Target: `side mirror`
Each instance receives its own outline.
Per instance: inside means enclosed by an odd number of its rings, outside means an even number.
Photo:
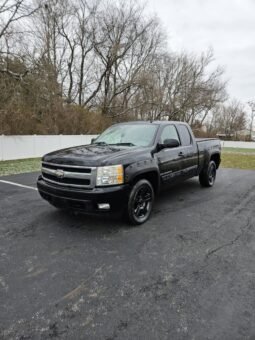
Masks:
[[[166,148],[172,148],[179,147],[180,145],[179,141],[175,139],[165,139],[162,145],[161,143],[160,146],[161,149]]]
[[[91,144],[93,144],[95,142],[96,138],[92,138],[91,141],[90,145]]]

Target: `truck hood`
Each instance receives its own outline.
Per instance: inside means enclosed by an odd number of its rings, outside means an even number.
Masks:
[[[56,151],[50,153],[45,155],[42,160],[45,162],[67,165],[86,166],[99,166],[121,164],[132,163],[132,160],[142,160],[146,158],[145,156],[151,151],[151,148],[145,147],[129,147],[105,145],[97,145],[93,144],[91,145],[85,145],[73,147]]]

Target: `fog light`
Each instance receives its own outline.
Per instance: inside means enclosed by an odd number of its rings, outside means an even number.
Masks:
[[[103,210],[109,210],[110,208],[110,204],[106,203],[100,203],[102,204],[98,204],[98,209]]]

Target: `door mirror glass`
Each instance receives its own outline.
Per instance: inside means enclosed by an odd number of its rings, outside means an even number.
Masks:
[[[179,147],[180,145],[179,141],[175,139],[165,139],[163,143],[162,145],[161,143],[161,147],[164,148],[172,148]]]
[[[96,139],[97,138],[93,138],[92,137],[91,142],[90,144],[94,144],[94,143]]]

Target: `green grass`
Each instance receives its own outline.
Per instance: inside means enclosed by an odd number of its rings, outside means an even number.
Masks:
[[[223,152],[240,153],[254,153],[255,155],[255,149],[239,148],[227,147],[225,147],[223,148],[222,149]]]
[[[8,175],[13,174],[24,173],[28,172],[39,171],[41,167],[41,163],[40,158],[32,158],[30,159],[15,160],[7,161],[0,161],[0,176]]]
[[[222,157],[221,167],[228,168],[246,169],[255,170],[255,149],[239,148],[234,148],[224,147],[226,148],[222,148]]]

